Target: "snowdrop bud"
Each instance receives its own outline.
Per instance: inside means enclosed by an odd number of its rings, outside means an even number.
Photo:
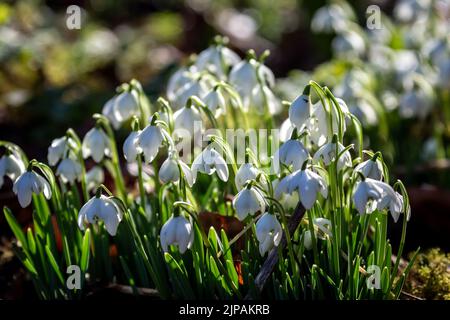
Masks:
[[[102,168],[98,166],[93,166],[86,174],[86,186],[88,191],[98,188],[104,181],[104,173]]]
[[[261,211],[259,212],[264,212],[266,207],[264,198],[260,191],[249,184],[246,188],[243,189],[237,194],[233,200],[233,206],[237,213],[239,220],[243,220],[249,215],[253,216],[256,212]]]
[[[256,236],[259,243],[259,250],[262,257],[274,247],[277,247],[280,243],[282,236],[282,229],[280,224],[276,217],[273,214],[266,212],[258,221],[256,225]]]
[[[217,151],[210,147],[207,147],[195,158],[191,167],[192,172],[195,182],[198,171],[204,173],[208,175],[212,175],[213,173],[217,172],[218,177],[223,181],[227,181],[229,176],[229,172],[227,164],[225,160]]]
[[[129,119],[134,115],[139,115],[140,112],[137,97],[134,95],[137,94],[134,89],[134,92],[125,91],[119,94],[115,99],[114,104],[114,109],[115,117],[120,123]]]
[[[152,162],[158,153],[164,139],[164,137],[160,127],[151,124],[146,127],[140,133],[137,138],[137,145],[143,152],[146,163]]]
[[[194,232],[192,224],[188,220],[182,216],[172,216],[163,226],[160,233],[160,238],[162,249],[167,253],[169,245],[177,245],[179,250],[182,255],[186,250],[191,248],[194,238]]]
[[[360,172],[362,173],[364,177],[373,179],[378,180],[382,180],[383,176],[383,167],[380,161],[377,158],[373,159],[373,158],[366,161],[362,162],[355,167],[355,171]]]
[[[280,171],[280,163],[281,163],[287,166],[292,166],[294,170],[299,170],[302,166],[305,161],[309,158],[309,153],[301,142],[297,140],[291,139],[287,141],[275,152],[273,160],[273,167],[276,173]]]
[[[310,85],[307,85],[304,90],[302,95],[298,96],[291,104],[289,108],[289,120],[299,131],[303,130],[306,125],[311,115],[311,104],[309,96],[310,90]]]
[[[105,104],[102,109],[102,113],[110,122],[114,129],[119,129],[122,123],[117,117],[114,109],[116,96],[111,98]]]
[[[249,180],[255,180],[260,172],[259,170],[250,163],[245,163],[240,166],[240,167],[236,174],[235,179],[235,183],[237,190],[241,190]]]
[[[81,230],[85,230],[84,224],[87,223],[94,224],[101,220],[104,222],[105,227],[107,231],[111,236],[115,236],[117,231],[118,226],[121,221],[123,216],[123,212],[119,208],[112,199],[103,195],[92,197],[80,210],[77,221],[78,225]]]
[[[13,191],[17,196],[20,204],[22,208],[27,207],[31,202],[32,198],[32,194],[39,194],[43,193],[46,199],[50,199],[52,194],[50,186],[46,179],[41,176],[33,171],[26,171],[19,176],[15,182],[13,186]]]
[[[312,208],[317,198],[319,191],[325,199],[327,198],[328,192],[328,188],[325,179],[318,174],[309,169],[305,169],[303,170],[299,170],[291,174],[287,181],[282,184],[279,188],[286,188],[285,185],[287,182],[287,192],[291,195],[295,190],[298,194],[302,204],[307,210]],[[281,191],[277,191],[277,195],[279,195]]]
[[[0,159],[0,189],[3,185],[4,181],[4,176],[8,176],[14,183],[20,175],[25,172],[25,166],[23,162],[20,157],[12,153],[3,155]]]
[[[82,149],[83,157],[87,158],[92,155],[93,160],[98,163],[102,161],[105,156],[110,156],[111,153],[110,148],[110,142],[108,137],[103,130],[95,127],[88,131],[83,140],[82,145]]]
[[[219,88],[218,88],[211,91],[204,97],[203,101],[210,110],[215,117],[218,117],[226,112],[226,104],[225,99],[222,94]]]
[[[54,139],[51,144],[48,148],[48,153],[47,157],[49,165],[53,166],[57,164],[60,159],[64,157],[68,149],[67,138],[68,137],[63,137],[55,139]]]
[[[316,151],[313,158],[313,162],[319,163],[321,159],[326,166],[330,165],[332,161],[335,161],[336,157],[336,143],[330,142],[325,144]],[[352,167],[352,160],[349,151],[345,151],[340,157],[338,161],[337,168],[339,171],[345,167]],[[345,148],[340,142],[337,142],[337,151],[339,155]]]
[[[186,130],[190,134],[192,139],[200,133],[201,127],[199,124],[202,120],[199,111],[194,107],[189,106],[185,106],[175,112],[173,116],[174,118],[174,126],[175,130]],[[196,123],[197,121],[197,125],[195,125]]]
[[[138,155],[142,153],[142,150],[138,143],[139,134],[141,133],[140,129],[139,131],[132,131],[129,135],[124,142],[123,146],[123,150],[124,156],[128,163],[131,163],[136,161]]]
[[[64,183],[68,183],[72,184],[76,181],[74,180],[79,180],[81,176],[82,170],[81,166],[77,161],[70,158],[65,158],[67,159],[62,160],[58,166],[57,168],[56,175],[60,176],[62,182]]]
[[[308,230],[304,232],[303,236],[303,240],[304,246],[307,250],[311,250],[312,248],[312,241],[311,232]]]

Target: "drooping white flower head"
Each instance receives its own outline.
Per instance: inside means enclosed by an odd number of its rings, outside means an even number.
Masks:
[[[331,164],[331,162],[335,161],[336,157],[336,143],[330,142],[325,144],[317,150],[313,157],[314,162],[318,163],[322,160],[325,165],[327,166]],[[351,156],[348,150],[342,154],[338,160],[337,167],[338,170],[342,170],[346,167],[352,167],[352,161]],[[337,142],[337,151],[338,155],[346,148],[339,142]]]
[[[121,93],[115,97],[114,105],[114,109],[115,117],[119,122],[123,122],[129,119],[135,115],[139,115],[140,113],[137,94],[135,90],[130,91],[125,91]]]
[[[86,174],[86,187],[88,191],[98,188],[104,181],[104,173],[102,168],[98,166],[93,166]]]
[[[195,79],[191,80],[191,82],[188,82],[178,89],[175,94],[175,98],[173,102],[174,107],[178,109],[185,106],[190,97],[195,96],[200,97],[198,98],[203,99],[209,91],[210,91],[211,87],[207,78],[205,77],[198,77]]]
[[[344,8],[341,2],[338,4],[334,3],[323,7],[316,11],[312,19],[311,25],[311,29],[317,33],[326,33],[339,32],[345,29],[348,25],[348,21],[352,19],[354,13],[345,7]]]
[[[180,109],[175,112],[173,116],[174,120],[174,126],[175,130],[182,130],[187,133],[191,136],[191,140],[199,134],[202,127],[201,125],[202,119],[198,109],[192,106],[188,105]],[[180,135],[184,137],[184,134]]]
[[[48,148],[47,160],[48,160],[49,165],[54,166],[63,158],[66,157],[69,150],[70,145],[74,143],[70,138],[66,137],[62,137],[60,138],[54,139],[51,144]]]
[[[138,101],[138,94],[135,89],[130,91],[126,90],[108,100],[103,107],[102,112],[103,115],[108,118],[114,129],[119,129],[123,122],[129,119],[134,115],[138,116],[140,112]]]
[[[280,224],[275,215],[270,213],[266,212],[258,221],[256,225],[256,236],[259,243],[259,250],[262,257],[274,247],[277,247],[280,243],[282,236],[282,229]]]
[[[92,198],[80,209],[78,216],[77,222],[80,229],[83,230],[85,229],[85,223],[95,224],[100,220],[102,220],[108,233],[112,236],[115,236],[117,231],[118,226],[121,221],[123,217],[123,213],[120,209],[112,199],[103,195],[99,195]]]
[[[178,90],[187,84],[192,82],[195,79],[198,72],[197,68],[193,65],[188,67],[183,67],[177,70],[170,78],[167,85],[167,96],[170,101],[174,101],[176,99]]]
[[[227,164],[225,160],[215,149],[211,147],[207,147],[195,158],[192,164],[191,168],[193,176],[195,182],[198,172],[204,173],[208,175],[212,175],[213,173],[217,172],[218,177],[223,181],[227,181],[229,176],[229,172]]]
[[[310,136],[311,141],[316,145],[320,147],[321,146],[332,138],[332,137],[328,135],[332,132],[332,134],[337,134],[339,126],[339,115],[334,104],[331,113],[332,121],[332,128],[329,128],[330,126],[328,118],[327,113],[324,108],[320,101],[312,106],[312,111],[310,120],[307,125]],[[337,101],[342,112],[345,114],[349,112],[348,108],[345,102],[341,98],[336,98]],[[345,122],[344,120],[343,127],[344,133],[346,129]]]
[[[241,190],[249,180],[255,180],[260,172],[261,171],[257,168],[251,163],[245,163],[240,166],[240,167],[237,172],[235,178],[235,183],[237,190]]]
[[[301,142],[293,139],[290,139],[284,143],[275,153],[273,159],[273,169],[277,174],[280,170],[280,163],[281,163],[287,166],[292,166],[293,170],[297,170],[301,168],[303,164],[309,157],[309,153]]]
[[[353,202],[360,215],[369,214],[376,210],[382,210],[388,208],[395,222],[397,222],[400,214],[404,212],[404,201],[402,196],[394,190],[391,186],[386,183],[369,178],[367,178],[357,183],[353,195]],[[409,210],[406,214],[408,219],[409,219],[410,214]]]
[[[161,128],[159,126],[151,124],[148,125],[138,134],[137,139],[136,147],[141,149],[144,155],[145,160],[146,164],[152,162],[157,155],[162,144],[164,140],[164,136]],[[136,149],[137,152],[140,149]]]
[[[382,180],[383,178],[383,167],[381,163],[378,159],[369,159],[363,162],[362,162],[356,166],[354,170],[362,173],[364,177],[373,179],[378,180]]]
[[[25,166],[23,162],[18,155],[16,155],[13,153],[3,155],[0,159],[0,189],[3,185],[4,181],[4,176],[8,176],[14,183],[20,175],[25,172]]]
[[[405,92],[402,96],[400,100],[399,113],[401,117],[406,118],[410,118],[417,117],[420,119],[424,119],[430,112],[433,106],[433,100],[431,95],[424,90],[419,88],[417,89],[411,89]]]
[[[105,156],[109,157],[111,155],[110,142],[108,137],[102,129],[94,127],[86,133],[82,143],[82,152],[85,159],[92,155],[93,160],[98,163],[102,161]]]
[[[332,236],[332,225],[330,220],[323,218],[317,218],[313,220],[313,223],[315,227],[314,232],[316,239],[326,240],[327,238],[331,238]],[[308,230],[303,234],[303,239],[304,245],[307,250],[312,250],[312,245],[311,232],[312,231]]]
[[[209,92],[204,98],[203,101],[205,104],[216,118],[226,113],[226,102],[224,97],[220,89],[221,88],[215,88]]]
[[[246,188],[242,189],[235,197],[233,200],[233,206],[237,213],[239,220],[243,220],[249,215],[253,216],[256,212],[260,211],[261,212],[265,212],[266,204],[263,196],[259,190],[254,187],[249,183]]]
[[[311,170],[307,168],[303,170],[301,169],[287,176],[283,179],[279,183],[275,192],[275,196],[278,198],[285,192],[292,194],[295,190],[298,194],[302,204],[307,210],[312,208],[317,199],[319,193],[325,198],[327,198],[328,192],[328,188],[325,180],[323,177]]]
[[[164,252],[167,252],[169,245],[177,245],[179,250],[182,255],[186,250],[191,248],[194,238],[194,230],[191,222],[182,216],[172,216],[163,226],[160,233],[160,239],[162,248]]]
[[[192,186],[194,182],[194,178],[191,170],[188,165],[181,160],[177,158],[173,152],[170,152],[168,157],[163,163],[160,168],[159,173],[159,179],[164,183],[174,182],[178,182],[180,178],[180,168],[183,175],[189,187],[193,187]]]
[[[296,130],[302,131],[306,127],[311,116],[311,108],[312,108],[309,95],[310,87],[309,85],[305,87],[303,94],[297,97],[291,104],[289,108],[289,119],[292,124],[298,129]]]
[[[292,123],[288,117],[282,124],[280,128],[280,135],[279,133],[280,140],[281,142],[285,142],[290,139],[291,136],[295,128],[295,127]]]
[[[104,105],[102,109],[102,113],[109,121],[115,130],[119,129],[122,124],[122,123],[117,117],[115,110],[115,103],[116,97],[114,96],[115,97],[110,98]]]
[[[138,131],[132,131],[129,135],[125,140],[123,146],[123,150],[124,156],[127,162],[130,163],[136,162],[137,156],[143,152],[142,148],[139,146],[138,141],[139,136],[142,131],[140,130]]]
[[[63,183],[68,183],[73,184],[75,181],[80,179],[82,171],[81,165],[75,160],[71,158],[64,158],[60,163],[57,168],[56,175],[58,175]]]
[[[353,30],[345,30],[332,40],[332,45],[333,49],[337,56],[343,58],[347,59],[356,58],[363,56],[365,52],[366,48],[365,42],[363,37],[357,32]]]
[[[280,100],[276,97],[271,89],[266,85],[257,85],[252,89],[250,99],[244,99],[244,110],[255,110],[257,113],[262,115],[268,113],[272,115],[279,114],[282,110],[282,105]]]
[[[277,200],[281,203],[283,207],[286,211],[288,210],[295,209],[300,200],[299,201],[299,197],[298,193],[294,192],[290,195],[287,191],[287,186],[288,180],[284,179],[278,180],[280,179],[276,179],[272,181],[273,189],[273,190],[279,190],[275,194]],[[281,184],[280,188],[277,187]]]
[[[200,53],[197,58],[195,65],[199,71],[205,70],[217,76],[218,78],[223,79],[226,73],[230,67],[235,65],[241,60],[239,56],[234,52],[228,48],[222,45],[213,45],[208,48]]]
[[[13,186],[13,192],[17,195],[19,203],[23,209],[31,203],[32,198],[32,194],[39,194],[43,193],[46,199],[50,199],[52,195],[52,192],[49,184],[47,180],[40,175],[33,171],[26,171],[19,176],[16,180]]]

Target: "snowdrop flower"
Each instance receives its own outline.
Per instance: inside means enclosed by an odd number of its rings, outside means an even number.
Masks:
[[[260,172],[253,164],[249,163],[245,163],[240,166],[240,167],[237,172],[235,178],[235,183],[237,190],[241,190],[249,180],[256,180],[257,177]]]
[[[282,142],[285,142],[290,139],[295,128],[295,127],[292,123],[288,117],[282,124],[280,128],[280,134],[279,134],[281,143]]]
[[[136,161],[138,155],[142,153],[142,148],[138,145],[138,141],[139,135],[142,131],[138,130],[139,131],[132,131],[129,135],[125,140],[123,146],[123,150],[124,156],[126,160],[128,163],[132,163]]]
[[[136,96],[137,94],[135,90],[130,91],[125,91],[121,93],[115,97],[114,105],[114,109],[115,117],[120,123],[129,119],[134,115],[139,115],[140,112],[139,108],[138,99]]]
[[[327,219],[323,218],[317,218],[313,220],[313,224],[317,227],[317,231],[315,228],[314,232],[316,239],[326,240],[327,238],[332,237],[331,227],[332,229],[331,221]],[[304,245],[307,250],[312,250],[312,245],[311,232],[312,231],[308,230],[303,234],[303,239]]]
[[[114,129],[119,129],[122,123],[117,117],[115,110],[115,98],[117,97],[112,97],[105,103],[102,109],[102,113],[110,122]]]
[[[284,179],[280,180],[279,179],[275,179],[272,183],[273,187],[273,190],[279,190],[274,193],[276,194],[275,195],[276,199],[280,202],[285,210],[289,210],[294,209],[296,208],[299,202],[299,197],[298,193],[294,193],[290,194],[287,191],[287,186],[288,180]],[[280,187],[281,188],[277,189],[281,182],[283,182]]]
[[[209,91],[210,87],[204,77],[189,82],[184,85],[176,92],[175,97],[173,101],[175,107],[180,108],[186,105],[187,102],[191,96],[196,96],[203,99]]]
[[[84,225],[87,221],[87,223],[94,224],[101,220],[103,221],[107,231],[111,236],[115,236],[117,231],[118,226],[121,221],[123,216],[123,212],[119,208],[112,199],[103,195],[97,195],[89,200],[84,206],[80,209],[77,221],[80,229],[83,230],[85,229]]]
[[[257,85],[252,91],[250,99],[244,100],[244,110],[248,110],[251,109],[255,110],[260,114],[264,114],[268,112],[273,115],[280,113],[282,109],[282,105],[280,101],[276,97],[272,91],[268,86],[264,85]]]
[[[199,54],[195,63],[198,70],[206,70],[222,79],[225,77],[225,73],[227,72],[229,67],[237,64],[241,60],[239,56],[234,52],[228,48],[222,45],[213,45]]]
[[[366,178],[358,183],[353,194],[353,202],[360,215],[369,214],[376,210],[376,209],[381,210],[388,208],[395,222],[397,222],[400,214],[404,211],[403,204],[403,197],[398,193],[389,185],[383,182],[374,179]],[[407,217],[409,219],[410,212],[408,210]]]
[[[25,172],[25,166],[23,162],[18,155],[16,155],[13,153],[3,155],[0,159],[0,189],[3,185],[4,181],[4,176],[8,176],[14,183],[20,175]]]
[[[348,21],[352,18],[353,14],[352,12],[345,8],[341,5],[335,4],[331,4],[321,8],[317,10],[312,19],[311,26],[312,30],[317,33],[324,33],[339,32],[345,29],[348,24]]]
[[[101,162],[105,156],[110,156],[111,154],[110,146],[110,142],[108,137],[102,129],[95,127],[88,131],[83,140],[82,145],[82,149],[83,157],[87,158],[92,155],[93,160],[97,163]]]
[[[98,166],[93,166],[86,174],[86,186],[88,191],[98,188],[104,181],[104,173],[102,168]]]
[[[318,174],[309,169],[305,169],[303,170],[299,170],[284,178],[279,184],[275,192],[275,196],[278,198],[285,192],[292,194],[295,190],[298,194],[301,202],[304,207],[308,210],[312,208],[317,198],[319,191],[323,197],[327,199],[328,191],[327,185],[325,179]]]
[[[184,67],[177,70],[170,78],[168,82],[167,89],[167,96],[171,102],[176,99],[178,90],[185,85],[192,82],[195,78],[198,73],[197,68],[193,65],[189,67]]]
[[[318,146],[322,146],[329,138],[329,121],[327,117],[327,113],[321,103],[318,102],[312,106],[312,112],[310,121],[308,123],[308,127],[310,134],[310,138],[312,142]],[[339,126],[339,116],[337,111],[334,106],[332,109],[332,133],[337,135]],[[348,113],[348,107],[342,99],[336,98],[344,114]],[[346,129],[345,122],[344,123],[344,133]]]
[[[331,142],[324,145],[317,150],[313,157],[313,162],[319,163],[321,159],[326,166],[330,165],[332,161],[335,161],[336,157],[336,143]],[[352,167],[352,161],[351,156],[348,150],[341,154],[337,164],[337,169],[340,170],[346,167]],[[345,149],[343,145],[339,142],[337,142],[337,149],[338,155]]]
[[[151,123],[145,127],[137,136],[136,147],[136,152],[142,151],[144,155],[145,160],[146,164],[152,162],[158,153],[161,146],[164,140],[164,136],[161,128]],[[130,146],[134,146],[133,142]],[[132,156],[132,153],[127,157]]]
[[[280,163],[281,163],[287,166],[292,166],[294,171],[300,169],[303,164],[309,157],[309,153],[301,142],[297,140],[291,139],[283,144],[275,153],[273,159],[273,167],[275,172],[278,173],[280,169]]]
[[[208,108],[216,118],[223,114],[225,114],[226,110],[226,104],[225,99],[222,93],[221,92],[220,88],[215,88],[207,94],[204,98],[203,101]]]
[[[202,127],[201,125],[202,121],[201,116],[198,110],[194,106],[188,105],[178,110],[173,114],[174,122],[174,126],[175,130],[184,130],[191,135],[191,140],[199,134]]]
[[[49,165],[54,166],[63,158],[67,156],[67,152],[71,149],[69,149],[70,145],[72,145],[75,143],[70,138],[63,136],[65,137],[58,138],[53,140],[51,144],[48,148],[47,160],[48,160]]]
[[[81,165],[75,160],[71,158],[66,158],[61,161],[57,168],[56,175],[60,176],[62,182],[64,183],[68,183],[73,184],[75,181],[80,179],[82,171]]]
[[[13,188],[13,192],[17,195],[19,203],[23,209],[31,203],[32,198],[32,194],[39,194],[43,193],[47,200],[51,198],[52,194],[50,186],[46,179],[41,176],[33,171],[26,171],[20,175],[14,183]]]
[[[256,212],[260,211],[261,212],[265,212],[266,204],[263,196],[258,189],[252,186],[252,183],[248,183],[247,186],[238,193],[233,200],[233,206],[237,213],[239,220],[243,220],[249,215],[253,216]]]
[[[361,57],[365,52],[366,46],[363,38],[358,32],[351,30],[346,30],[333,39],[332,44],[333,49],[339,57],[349,59]]]
[[[229,172],[227,164],[225,160],[216,150],[211,147],[207,147],[195,158],[191,167],[192,172],[195,182],[198,172],[204,173],[208,175],[212,175],[216,171],[218,176],[222,181],[227,181],[229,176]]]
[[[266,212],[258,221],[256,225],[256,236],[259,243],[259,250],[262,257],[274,247],[277,247],[280,243],[282,236],[282,229],[280,224],[275,215],[270,213]]]
[[[160,168],[159,173],[159,179],[164,183],[174,182],[178,182],[180,178],[180,168],[189,187],[192,187],[194,180],[191,170],[188,165],[181,160],[176,158],[176,155],[172,152],[170,152],[168,157],[163,163]]]
[[[192,224],[188,220],[182,216],[172,216],[163,226],[160,233],[160,239],[162,248],[164,252],[167,252],[169,245],[177,245],[179,250],[182,255],[186,250],[191,248],[194,238],[194,232]]]
[[[406,92],[402,97],[400,101],[399,112],[401,117],[405,118],[420,117],[418,118],[423,119],[428,115],[431,110],[433,106],[433,102],[431,97],[425,91],[416,89],[416,90],[413,89]]]
[[[382,163],[376,158],[378,157],[374,157],[370,159],[363,162],[362,162],[356,166],[354,170],[357,172],[361,172],[364,177],[366,178],[370,178],[376,180],[382,180],[383,178],[383,168]]]
[[[269,88],[274,86],[275,82],[275,78],[271,70],[253,58],[249,56],[247,59],[243,60],[234,66],[231,71],[229,77],[229,82],[236,88],[243,99],[244,106],[249,104],[249,100],[252,96],[253,89],[260,85],[259,81],[262,81],[265,86],[266,84]]]
[[[299,131],[303,130],[306,125],[311,115],[311,104],[309,96],[310,87],[309,85],[305,87],[303,94],[297,97],[291,104],[289,108],[289,120]]]

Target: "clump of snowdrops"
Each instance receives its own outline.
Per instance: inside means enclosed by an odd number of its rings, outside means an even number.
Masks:
[[[393,12],[393,17],[386,16],[377,5],[368,6],[366,13],[367,17],[363,26],[359,24],[351,7],[345,1],[333,2],[317,11],[312,20],[311,29],[318,34],[334,34],[331,45],[334,58],[315,69],[314,77],[332,88],[334,93],[346,101],[351,112],[357,116],[366,129],[371,145],[382,148],[390,163],[413,166],[419,161],[430,161],[449,157],[450,83],[450,56],[449,25],[450,3],[446,0],[439,1],[404,0],[396,2]]]
[[[92,288],[118,284],[130,285],[136,295],[142,287],[156,289],[160,298],[235,298],[254,297],[309,299],[398,299],[409,269],[399,269],[410,211],[408,197],[402,182],[389,182],[389,172],[381,153],[363,148],[362,126],[343,101],[335,97],[330,90],[312,81],[304,88],[299,88],[298,97],[291,102],[281,101],[272,90],[276,81],[270,69],[264,65],[265,53],[258,57],[250,50],[244,60],[226,46],[225,39],[217,38],[211,46],[173,74],[168,83],[166,96],[151,104],[137,80],[119,86],[116,94],[103,106],[102,113],[93,115],[94,126],[81,139],[72,128],[48,147],[48,163],[28,159],[19,147],[9,142],[0,143],[5,151],[0,161],[0,183],[9,176],[20,205],[33,208],[33,224],[24,231],[9,209],[4,207],[4,214],[17,239],[16,254],[28,271],[40,299],[80,299]],[[404,225],[395,260],[387,233],[388,224],[398,222]],[[269,255],[279,259],[265,283],[254,284]],[[222,219],[222,229],[209,228],[201,221],[206,212]],[[233,145],[225,133],[229,129],[241,129],[243,140]],[[70,285],[73,265],[80,268],[81,280],[78,287]],[[277,125],[287,113],[293,128],[278,133]],[[251,136],[252,129],[273,129],[265,135]],[[289,231],[288,224],[300,212],[302,219]],[[373,268],[379,269],[372,286],[367,283]],[[231,238],[230,225],[241,226]],[[262,146],[268,146],[264,157]],[[125,132],[126,139],[118,138]]]

